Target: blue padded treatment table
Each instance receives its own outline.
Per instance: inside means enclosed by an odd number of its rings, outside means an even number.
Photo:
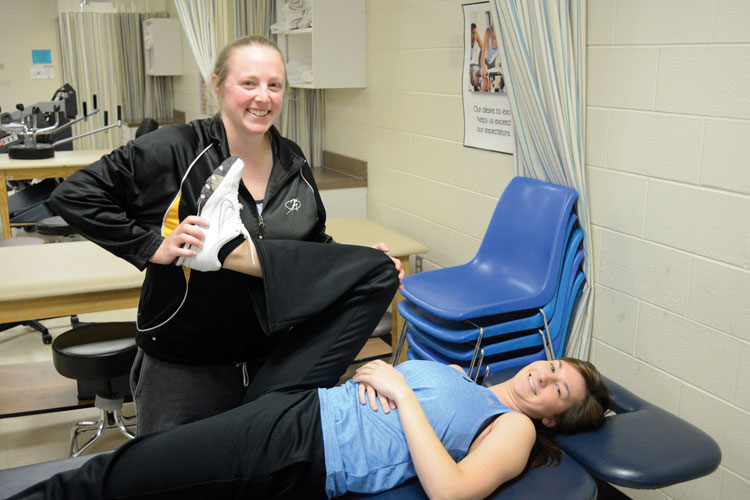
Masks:
[[[655,489],[704,476],[714,471],[721,461],[721,452],[715,441],[704,432],[680,418],[638,397],[623,387],[605,377],[605,381],[613,394],[615,415],[608,416],[603,427],[595,431],[567,436],[558,436],[557,443],[565,452],[560,466],[531,469],[504,485],[491,495],[490,499],[509,500],[535,498],[551,498],[576,500],[595,499],[597,491],[595,482],[589,473],[609,483],[632,488]],[[79,467],[91,456],[76,457],[0,471],[0,498],[5,498],[58,472]],[[375,495],[348,495],[342,498],[402,499],[414,500],[427,498],[416,479],[394,489]],[[503,381],[516,372],[516,368],[491,374],[485,384],[489,385]]]
[[[591,476],[579,465],[568,456],[563,455],[563,460],[559,466],[552,468],[538,468],[527,471],[519,477],[502,486],[487,498],[495,500],[527,500],[531,498],[553,498],[563,500],[595,500],[597,493],[596,484]],[[68,458],[4,470],[0,470],[0,499],[4,499],[26,488],[59,472],[70,470],[79,467],[95,455],[82,455],[75,458]],[[348,494],[341,498],[347,500],[362,498],[385,500],[412,499],[427,499],[417,479],[414,479],[391,490],[379,494],[369,495]]]
[[[613,395],[613,408],[617,415],[607,418],[604,426],[596,431],[556,437],[556,444],[594,475],[612,484],[639,489],[655,489],[701,477],[714,471],[721,462],[721,451],[718,445],[708,434],[682,419],[638,397],[612,380],[603,378]]]
[[[548,498],[558,500],[593,500],[597,498],[597,487],[593,478],[578,464],[564,453],[561,462],[557,467],[544,467],[527,470],[518,477],[504,484],[489,496],[487,500],[524,500]],[[340,499],[349,500],[364,498],[372,500],[424,500],[428,498],[417,480],[413,479],[397,487],[382,493],[370,495],[347,494]]]

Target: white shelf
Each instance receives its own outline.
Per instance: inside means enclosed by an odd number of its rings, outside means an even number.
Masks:
[[[365,76],[365,0],[312,0],[312,27],[285,31],[277,34],[278,45],[284,55],[286,62],[295,61],[301,65],[312,68],[313,78],[312,83],[290,83],[291,87],[320,89],[327,88],[364,88],[366,83]],[[277,12],[279,12],[284,0],[277,0]]]
[[[313,32],[312,27],[307,27],[309,28],[301,28],[279,32],[278,35],[291,35],[300,34],[311,33]]]

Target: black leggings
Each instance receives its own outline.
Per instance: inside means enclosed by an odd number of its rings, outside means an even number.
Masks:
[[[325,498],[325,461],[317,389],[294,393],[269,393],[252,402],[216,416],[169,430],[139,437],[127,443],[113,453],[94,457],[79,469],[58,474],[49,480],[33,486],[8,500],[30,499],[212,499],[308,499]]]
[[[263,394],[275,391],[287,391],[334,386],[375,329],[398,289],[398,279],[394,264],[381,250],[358,246],[287,241],[255,240],[258,257],[262,267],[264,280],[256,280],[251,293],[258,320],[262,327],[274,340],[274,346],[250,384],[245,401],[251,401]]]

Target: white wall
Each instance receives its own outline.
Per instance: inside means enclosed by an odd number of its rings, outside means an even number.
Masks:
[[[654,402],[705,430],[718,441],[724,454],[720,470],[706,478],[653,492],[627,491],[633,498],[728,499],[750,498],[750,214],[750,3],[745,0],[696,0],[688,3],[677,0],[588,0],[588,97],[587,164],[594,229],[596,285],[593,361],[610,376]]]
[[[514,173],[512,156],[463,147],[463,115],[460,89],[463,48],[463,15],[460,1],[434,1],[406,2],[395,0],[368,0],[367,5],[366,89],[326,90],[326,150],[368,161],[368,217],[420,241],[430,249],[425,258],[425,269],[462,263],[470,259],[476,251],[500,195]]]
[[[3,67],[0,71],[0,105],[3,111],[14,111],[17,102],[29,106],[37,102],[50,100],[54,92],[63,84],[61,59],[57,23],[57,6],[55,0],[3,0],[0,4],[0,17],[4,20],[0,26],[0,63]],[[30,79],[30,68],[32,64],[32,50],[47,49],[51,50],[52,60],[54,67],[54,79],[34,80]]]

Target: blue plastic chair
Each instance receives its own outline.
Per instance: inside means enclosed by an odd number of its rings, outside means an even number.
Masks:
[[[426,359],[448,364],[456,364],[462,367],[472,376],[477,377],[481,372],[485,376],[507,368],[524,365],[531,362],[548,358],[543,342],[542,331],[530,332],[525,336],[503,342],[481,345],[461,350],[459,345],[452,347],[448,344],[429,337],[410,327],[406,331],[404,336],[411,350],[407,351],[407,359]],[[585,281],[585,273],[579,272],[568,296],[572,299],[565,301],[564,310],[549,326],[549,333],[552,344],[552,352],[560,352],[567,339],[572,313],[582,296],[582,288]],[[507,359],[492,361],[492,356],[505,354]],[[528,349],[537,347],[536,351],[528,354]],[[478,351],[479,355],[474,354]]]
[[[570,188],[523,177],[515,177],[507,186],[499,201],[479,249],[472,260],[463,265],[415,274],[404,278],[402,293],[406,299],[437,317],[458,321],[516,311],[541,308],[551,300],[555,293],[567,238],[566,229],[577,195],[576,191]]]
[[[555,291],[555,295],[552,301],[539,310],[533,312],[529,315],[511,319],[488,325],[481,318],[476,322],[482,325],[482,336],[486,338],[514,332],[544,327],[544,320],[551,321],[558,309],[558,297],[562,296],[569,289],[577,271],[584,259],[584,253],[576,248],[583,238],[583,234],[577,230],[578,237],[574,238],[564,265],[561,282]],[[480,332],[480,327],[468,322],[461,323],[442,321],[438,318],[431,317],[418,309],[415,305],[407,301],[400,301],[397,307],[405,322],[424,332],[444,341],[457,343],[468,342],[478,339]]]
[[[583,233],[569,224],[567,228],[573,230],[567,245],[564,262],[561,267],[559,280],[552,300],[541,309],[521,316],[509,319],[497,318],[478,318],[474,321],[458,323],[441,319],[422,311],[407,300],[398,303],[398,309],[405,321],[404,326],[409,325],[413,329],[447,342],[456,343],[474,342],[475,349],[471,360],[476,360],[479,353],[479,346],[485,337],[494,337],[510,333],[541,328],[552,320],[557,310],[564,311],[566,306],[557,307],[562,300],[558,300],[558,296],[566,299],[576,272],[584,258],[583,250],[578,250],[583,240]],[[394,351],[393,360],[399,359],[404,344],[405,336],[401,335]],[[571,222],[575,223],[575,215],[571,215]],[[497,322],[490,324],[490,319]]]
[[[477,344],[481,349],[485,357],[491,356],[507,352],[536,347],[543,348],[543,339],[538,329],[529,329],[519,330],[513,333],[527,331],[527,334],[508,339],[496,338],[485,336],[473,343],[465,342],[456,343],[432,336],[415,324],[409,324],[407,330],[412,338],[428,348],[437,352],[457,362],[465,362],[474,360]],[[568,330],[570,316],[577,296],[585,280],[584,272],[578,272],[573,284],[565,293],[565,299],[557,301],[559,310],[548,325],[549,332],[554,352],[558,352],[561,336]]]
[[[536,352],[486,364],[485,367],[485,376],[489,375],[498,371],[524,366],[532,362],[546,359],[545,351],[542,349]],[[445,364],[455,364],[461,366],[471,377],[476,379],[480,373],[480,370],[470,370],[469,366],[461,364],[432,352],[425,351],[420,345],[410,343],[407,352],[407,359],[411,360],[416,359],[436,361]]]

